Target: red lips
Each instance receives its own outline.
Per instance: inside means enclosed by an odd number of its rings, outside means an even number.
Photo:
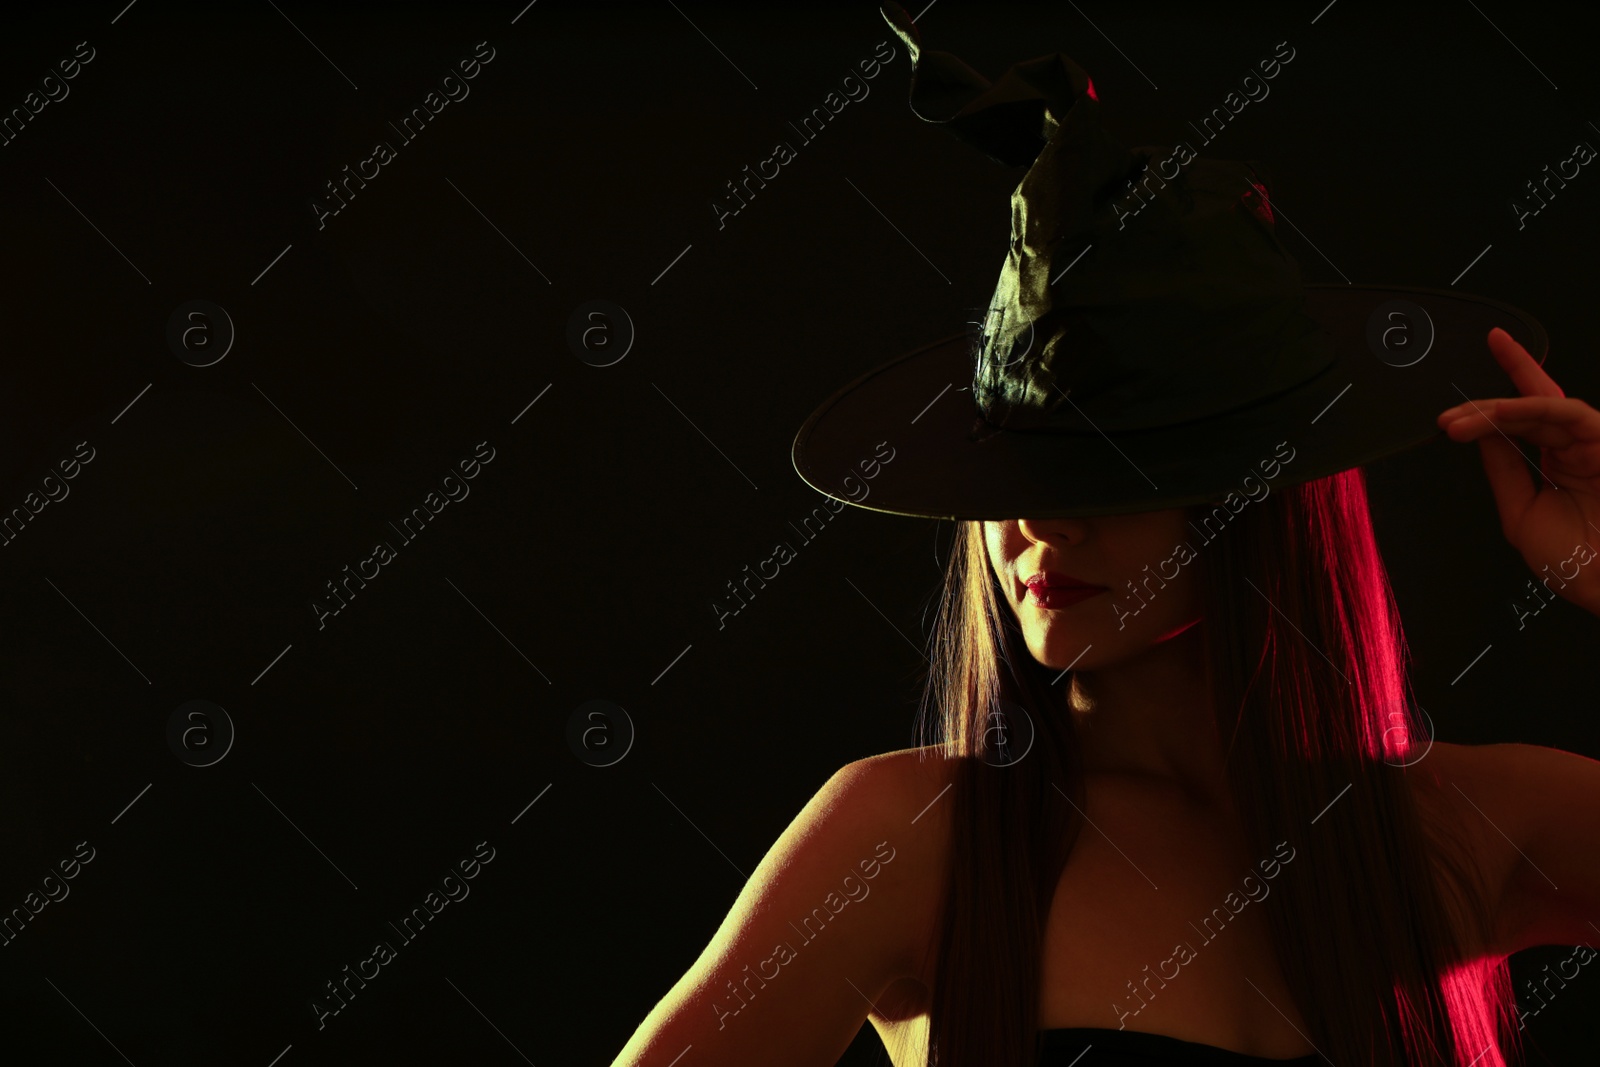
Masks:
[[[1031,588],[1035,586],[1041,586],[1049,588],[1067,588],[1100,589],[1104,588],[1058,572],[1043,571],[1036,574],[1026,579],[1025,584]]]
[[[1083,600],[1107,591],[1106,587],[1096,586],[1062,573],[1045,571],[1032,576],[1025,582],[1028,592],[1027,599],[1046,609],[1062,609]]]

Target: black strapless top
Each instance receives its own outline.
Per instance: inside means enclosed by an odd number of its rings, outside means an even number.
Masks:
[[[1321,1061],[1315,1053],[1289,1059],[1264,1058],[1162,1035],[1138,1031],[1079,1027],[1040,1030],[1041,1046],[1038,1067],[1168,1067],[1172,1065],[1201,1065],[1207,1067],[1308,1067]]]

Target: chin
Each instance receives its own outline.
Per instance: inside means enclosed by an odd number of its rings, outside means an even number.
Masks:
[[[1104,665],[1107,661],[1114,662],[1119,656],[1117,650],[1109,649],[1102,642],[1092,642],[1088,637],[1071,637],[1045,632],[1027,634],[1027,644],[1034,659],[1046,668],[1057,671],[1065,670],[1070,666],[1076,669],[1085,670]]]
[[[1188,619],[1153,620],[1145,627],[1096,632],[1093,627],[1080,627],[1069,633],[1064,626],[1048,626],[1024,630],[1026,643],[1033,658],[1048,669],[1059,671],[1069,668],[1085,671],[1104,668],[1135,657],[1151,648],[1188,633],[1198,633],[1203,617],[1197,615]]]

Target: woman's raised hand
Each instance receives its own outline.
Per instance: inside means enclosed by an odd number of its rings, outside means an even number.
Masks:
[[[1569,398],[1518,342],[1498,326],[1487,335],[1488,349],[1510,377],[1521,396],[1470,400],[1441,412],[1437,422],[1452,441],[1476,441],[1500,516],[1502,531],[1535,573],[1547,568],[1566,582],[1553,590],[1567,600],[1600,615],[1600,564],[1586,567],[1600,552],[1600,414],[1581,399]],[[1537,480],[1522,452],[1508,439],[1514,434],[1540,447]]]

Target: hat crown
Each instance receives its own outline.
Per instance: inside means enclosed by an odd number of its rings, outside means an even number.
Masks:
[[[974,339],[972,395],[982,420],[995,428],[1075,433],[1156,428],[1211,416],[1255,403],[1311,379],[1335,362],[1333,343],[1305,310],[1299,266],[1278,241],[1267,182],[1254,162],[1202,158],[1189,143],[1131,149],[1118,145],[1101,126],[1101,103],[1086,72],[1065,55],[1053,54],[1015,64],[992,83],[951,53],[926,49],[905,10],[886,3],[883,14],[912,54],[911,109],[1002,163],[1029,168],[1011,196],[1011,241],[981,329]]]

